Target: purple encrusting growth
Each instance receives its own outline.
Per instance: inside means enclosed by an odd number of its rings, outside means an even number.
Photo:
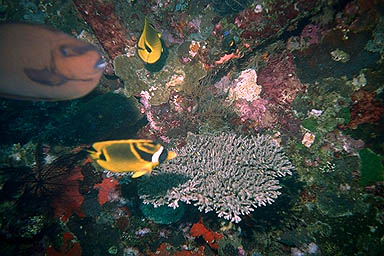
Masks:
[[[216,211],[217,215],[233,222],[237,223],[241,221],[241,215],[247,215],[258,207],[273,203],[280,194],[279,190],[281,187],[277,178],[292,174],[294,167],[283,152],[281,147],[269,136],[265,135],[247,136],[248,137],[225,133],[218,135],[200,135],[188,134],[187,145],[180,149],[176,149],[178,157],[165,163],[153,171],[151,178],[143,181],[140,185],[139,194],[144,203],[152,204],[156,207],[167,204],[169,207],[178,208],[179,202],[192,203],[201,211],[207,212]]]

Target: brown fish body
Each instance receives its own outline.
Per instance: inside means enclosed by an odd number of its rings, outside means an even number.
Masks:
[[[14,24],[0,24],[0,96],[19,99],[34,100],[45,100],[52,101],[78,98],[87,94],[96,87],[103,72],[105,64],[98,50],[92,45],[72,37],[62,32],[51,29],[45,26],[18,23]]]

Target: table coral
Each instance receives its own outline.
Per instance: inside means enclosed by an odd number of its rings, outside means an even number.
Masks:
[[[164,204],[174,208],[179,207],[179,202],[196,205],[200,211],[208,212],[215,211],[218,216],[236,223],[241,222],[241,215],[248,215],[258,207],[273,203],[280,194],[280,187],[278,177],[291,175],[294,168],[282,150],[270,136],[262,135],[245,137],[224,133],[218,136],[210,135],[197,135],[189,134],[186,146],[175,150],[179,156],[165,163],[153,171],[151,178],[140,183],[139,192],[140,198],[156,207]]]

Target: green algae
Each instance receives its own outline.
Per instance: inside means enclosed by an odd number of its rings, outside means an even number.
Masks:
[[[351,118],[350,109],[348,107],[344,107],[340,109],[340,112],[341,116],[344,120],[344,124],[348,124],[351,120]]]
[[[377,154],[370,149],[368,148],[367,148],[360,151],[359,154],[361,160],[360,177],[360,185],[363,186],[367,186],[372,185],[379,181],[383,181],[384,179],[384,169],[382,161],[383,161],[383,157]]]
[[[129,57],[125,55],[115,57],[114,62],[115,74],[124,82],[125,90],[125,94],[128,96],[139,94],[140,92],[149,88],[150,87],[140,80],[137,74],[140,70],[144,69],[143,62],[136,56]]]
[[[301,123],[303,127],[313,132],[315,132],[316,131],[319,124],[318,123],[316,119],[312,117],[311,117],[304,119]]]

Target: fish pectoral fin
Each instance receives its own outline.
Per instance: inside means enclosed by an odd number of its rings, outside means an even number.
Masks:
[[[144,170],[140,171],[134,172],[134,175],[133,173],[132,178],[137,178],[147,174],[149,174],[152,172],[149,170]]]
[[[134,172],[134,175],[133,173],[132,178],[136,178],[144,175],[150,175],[154,166],[152,163],[147,163],[149,164],[145,164],[140,170]]]
[[[65,76],[51,72],[48,68],[43,69],[25,68],[24,67],[24,72],[29,79],[40,84],[48,86],[59,86],[63,84],[69,80],[65,77]]]

